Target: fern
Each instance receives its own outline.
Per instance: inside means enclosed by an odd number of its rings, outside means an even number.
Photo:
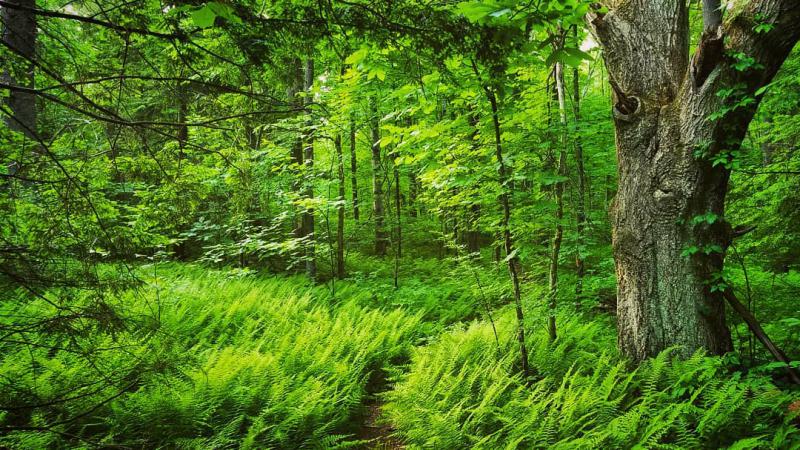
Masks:
[[[489,449],[504,448],[653,448],[666,449],[737,446],[741,448],[800,445],[800,432],[790,424],[785,412],[790,396],[776,389],[767,379],[729,375],[719,358],[710,358],[698,353],[686,360],[677,359],[669,349],[631,371],[625,361],[601,343],[608,342],[608,330],[593,324],[582,324],[574,317],[559,317],[560,337],[555,344],[550,343],[545,333],[531,333],[531,367],[539,377],[529,385],[514,374],[515,343],[508,339],[499,353],[487,351],[494,342],[488,323],[477,323],[453,329],[428,346],[413,351],[410,372],[400,376],[384,410],[408,443],[421,446],[432,445]],[[501,335],[513,335],[514,320],[510,312],[496,320]],[[774,434],[779,446],[764,439]]]

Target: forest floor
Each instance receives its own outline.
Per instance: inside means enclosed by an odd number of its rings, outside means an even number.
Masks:
[[[300,276],[247,275],[190,264],[168,264],[140,272],[147,287],[115,296],[130,317],[143,317],[158,310],[158,333],[143,335],[132,328],[107,339],[126,348],[97,355],[98,367],[132,367],[143,380],[139,389],[121,394],[112,389],[76,398],[73,411],[93,411],[78,420],[87,438],[100,439],[89,425],[108,424],[106,442],[121,446],[157,448],[354,448],[387,450],[411,448],[547,448],[560,442],[562,448],[650,448],[683,440],[672,448],[729,447],[741,442],[757,448],[800,448],[797,390],[777,389],[766,375],[733,375],[723,361],[698,354],[687,361],[672,359],[668,351],[632,372],[616,352],[612,318],[604,315],[559,314],[559,339],[554,346],[534,315],[528,335],[529,362],[538,375],[528,383],[516,375],[515,313],[502,302],[508,285],[501,270],[482,278],[480,291],[464,281],[468,277],[442,274],[439,261],[418,262],[397,289],[389,276],[358,277],[330,286],[310,284]],[[92,365],[79,366],[71,352],[33,352],[23,347],[3,361],[0,374],[17,379],[27,391],[78,392],[93,381]],[[0,438],[0,448],[76,448],[76,443],[58,434],[22,431]],[[532,282],[526,291],[527,311],[533,311],[542,294]],[[25,378],[32,359],[43,370],[39,378]],[[769,327],[785,348],[793,335]],[[485,306],[493,312],[491,321],[477,311]],[[28,308],[49,308],[47,302],[33,302]],[[800,284],[800,274],[793,274],[792,284]],[[69,364],[78,368],[64,375]],[[84,343],[97,347],[97,339]]]
[[[387,419],[383,416],[384,394],[392,388],[385,371],[379,370],[372,373],[366,387],[367,393],[363,400],[360,423],[354,437],[356,441],[364,442],[362,449],[392,450],[405,448],[403,442],[396,436],[395,429]]]
[[[405,447],[402,441],[396,437],[394,428],[382,418],[382,411],[384,402],[378,397],[373,397],[368,399],[364,406],[365,409],[363,419],[360,428],[355,436],[358,441],[366,441],[363,448],[368,449],[391,450],[404,449]]]

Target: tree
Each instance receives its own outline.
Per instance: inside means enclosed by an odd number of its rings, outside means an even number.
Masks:
[[[370,122],[371,134],[372,168],[373,194],[373,211],[375,227],[375,252],[377,256],[385,256],[387,252],[388,240],[388,236],[385,227],[385,215],[383,185],[384,170],[381,158],[381,149],[379,125],[380,123],[379,111],[376,97],[370,98],[371,116]]]
[[[748,3],[736,2],[723,22],[718,0],[704,0],[704,30],[693,58],[689,58],[690,29],[687,3],[682,1],[639,2],[616,0],[587,14],[587,23],[601,46],[614,96],[614,117],[618,160],[619,188],[612,210],[613,246],[618,284],[618,340],[622,352],[637,361],[674,345],[681,345],[686,355],[701,347],[716,355],[732,349],[724,312],[723,293],[727,288],[721,274],[725,253],[734,236],[731,225],[724,221],[725,197],[734,158],[764,91],[800,36],[800,10],[794,0],[754,0]]]
[[[305,244],[305,255],[306,273],[311,280],[316,279],[316,245],[314,213],[314,208],[310,205],[305,207],[302,216],[302,229],[303,236],[307,241]],[[314,139],[311,119],[307,122],[308,129],[305,138],[305,145],[303,151],[303,173],[304,183],[303,196],[306,201],[312,201],[314,193],[313,189],[314,177]],[[305,63],[304,78],[305,104],[309,105],[314,101],[311,97],[314,80],[314,62],[312,58],[308,58]]]
[[[344,248],[345,202],[345,179],[344,162],[341,133],[337,133],[334,138],[334,145],[336,154],[338,190],[337,203],[337,237],[336,260],[336,277],[340,279],[344,279],[345,273]]]
[[[566,92],[564,82],[564,67],[562,62],[556,62],[554,70],[554,74],[559,114],[559,126],[560,146],[557,167],[557,177],[559,177],[554,186],[554,194],[556,203],[555,220],[555,229],[552,241],[549,272],[548,309],[548,333],[551,341],[555,340],[557,336],[555,312],[556,312],[558,291],[558,266],[563,236],[563,229],[564,203],[563,199],[564,189],[564,180],[566,169],[566,146],[568,145],[567,132]]]
[[[349,141],[350,147],[350,161],[351,179],[352,191],[353,217],[356,222],[359,220],[359,208],[358,191],[357,168],[356,145],[356,129],[355,118],[351,115],[350,122],[350,131],[349,135],[350,137]]]
[[[12,53],[22,58],[21,70],[16,73],[5,72],[2,76],[3,81],[11,85],[23,86],[31,89],[35,88],[34,79],[36,55],[37,22],[36,16],[32,10],[35,6],[35,0],[12,0],[19,8],[10,5],[3,7],[0,16],[3,25],[2,44]],[[9,128],[21,132],[32,139],[36,139],[37,125],[37,114],[35,98],[35,93],[12,89],[6,101],[12,115],[6,117],[6,123]]]
[[[287,83],[287,102],[294,110],[298,111],[303,108],[303,99],[300,94],[304,85],[304,71],[300,60],[296,58],[292,58],[289,67],[289,71]],[[300,196],[302,187],[302,179],[300,171],[304,163],[303,146],[303,141],[301,136],[294,136],[290,150],[290,159],[294,169],[293,171],[292,190],[295,195]],[[305,237],[304,228],[303,214],[296,212],[294,219],[293,228],[294,236],[299,239]]]
[[[495,92],[494,80],[490,78],[489,82],[484,83],[477,65],[472,59],[472,68],[490,106],[495,150],[495,159],[497,164],[498,180],[500,184],[500,193],[498,199],[502,209],[501,230],[502,243],[506,253],[506,261],[513,288],[514,301],[517,324],[516,335],[519,347],[521,371],[523,378],[529,377],[528,354],[525,335],[524,313],[522,304],[519,271],[520,262],[515,247],[510,222],[511,216],[510,193],[509,195],[511,175],[504,158],[502,142],[502,133],[499,115],[500,115],[497,96]]]
[[[581,140],[579,125],[581,120],[580,107],[581,96],[580,91],[579,68],[575,65],[572,76],[572,106],[575,125],[575,131],[573,137],[574,154],[576,166],[577,178],[576,219],[576,267],[575,304],[577,309],[581,309],[583,293],[583,281],[585,274],[585,258],[583,249],[585,241],[586,221],[586,175],[584,165],[583,146]],[[577,44],[578,33],[577,26],[573,26],[572,31]]]

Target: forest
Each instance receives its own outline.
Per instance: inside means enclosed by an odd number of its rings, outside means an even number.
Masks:
[[[0,448],[17,449],[800,449],[800,45],[800,3],[790,0],[0,0]]]

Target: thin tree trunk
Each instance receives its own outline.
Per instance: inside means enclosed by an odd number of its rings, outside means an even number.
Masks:
[[[585,271],[584,249],[586,220],[586,180],[581,134],[579,127],[581,118],[580,107],[580,100],[579,68],[575,67],[572,74],[573,112],[575,123],[575,131],[572,136],[573,141],[576,165],[578,188],[576,203],[576,273],[577,277],[575,291],[575,303],[576,309],[580,309],[583,301],[583,282]],[[573,25],[573,36],[577,44],[578,38],[577,27]]]
[[[304,85],[304,74],[302,68],[302,62],[298,59],[293,59],[290,64],[290,71],[287,92],[287,102],[293,109],[298,110],[302,109],[303,105],[303,99],[299,94]],[[302,192],[302,174],[301,170],[304,164],[303,145],[303,140],[301,135],[297,135],[293,140],[290,153],[290,159],[292,166],[292,192],[297,199],[301,198]],[[293,229],[293,234],[296,239],[302,239],[305,235],[304,231],[303,214],[294,206]]]
[[[564,184],[563,180],[558,180],[554,186],[556,205],[555,221],[556,225],[552,243],[549,273],[548,308],[548,334],[551,341],[557,339],[556,318],[556,312],[558,291],[558,266],[563,235],[563,200]],[[567,122],[566,115],[565,92],[563,68],[563,64],[559,62],[555,67],[555,75],[556,91],[558,99],[560,135],[560,146],[557,171],[557,177],[564,177],[566,170]]]
[[[177,92],[178,110],[178,123],[184,124],[187,122],[188,108],[188,99],[189,95],[185,86],[179,83],[176,88]],[[185,156],[185,147],[189,137],[189,127],[185,125],[178,126],[176,138],[178,142],[179,151],[178,158],[178,175],[181,171],[182,162]]]
[[[786,364],[787,373],[792,382],[796,384],[800,384],[800,376],[790,365],[791,362],[784,352],[776,346],[763,329],[755,317],[738,299],[735,295],[732,290],[728,289],[724,293],[725,298],[731,306],[734,311],[742,318],[756,337],[773,356],[778,361]]]
[[[479,259],[480,255],[480,233],[477,226],[481,211],[480,204],[474,203],[470,205],[465,222],[465,240],[468,254],[473,258]],[[477,114],[472,107],[467,118],[471,126],[474,130],[468,135],[469,142],[473,150],[477,150],[479,144],[476,139],[479,134],[479,119]]]
[[[358,190],[357,169],[356,142],[356,129],[355,118],[351,116],[350,123],[350,162],[351,178],[352,194],[353,216],[354,219],[357,223],[359,219],[359,207]]]
[[[337,202],[337,239],[336,262],[336,275],[338,279],[343,279],[345,275],[344,252],[344,237],[345,215],[345,176],[341,134],[337,134],[334,139],[334,144],[336,152],[337,160],[338,195]]]
[[[756,91],[769,83],[800,37],[800,11],[795,0],[763,0],[744,3],[729,20],[720,22],[709,8],[703,36],[691,62],[689,58],[689,22],[686,1],[633,2],[621,0],[608,11],[594,11],[586,16],[590,27],[601,45],[613,93],[619,179],[619,188],[612,207],[613,245],[618,282],[617,311],[620,349],[633,360],[640,360],[676,345],[685,356],[700,348],[717,355],[732,349],[730,333],[726,323],[721,275],[725,253],[732,238],[731,226],[722,219],[731,165],[711,163],[713,158],[731,162],[731,151],[738,149],[759,102]],[[768,32],[756,32],[753,23],[770,23],[774,28]],[[714,222],[699,224],[692,218],[712,213]],[[748,66],[732,55],[744,55],[758,63]],[[734,87],[736,92],[728,97],[719,93]],[[720,120],[710,120],[710,115],[725,113]]]
[[[396,164],[393,166],[395,189],[395,209],[396,217],[395,232],[396,242],[394,246],[395,250],[394,255],[394,285],[395,289],[399,288],[399,275],[400,259],[402,256],[402,236],[401,213],[401,195],[399,171]]]
[[[383,190],[383,170],[381,158],[381,151],[379,127],[379,112],[376,98],[371,98],[371,116],[372,166],[373,190],[373,212],[375,228],[375,251],[376,255],[382,257],[386,255],[388,245],[388,236],[385,229],[384,195]]]
[[[314,208],[308,205],[304,211],[302,216],[303,226],[303,236],[306,240],[305,245],[305,259],[307,276],[312,280],[316,279],[317,272],[316,265],[316,246]],[[304,181],[304,188],[303,197],[307,200],[313,199],[314,194],[313,190],[314,176],[314,141],[313,130],[309,129],[307,132],[305,142],[303,167]],[[310,97],[314,79],[314,63],[312,58],[306,60],[305,68],[304,87],[306,95],[305,103],[309,104],[313,101]],[[310,118],[306,125],[310,128],[313,123]]]
[[[528,355],[525,338],[524,315],[521,299],[520,281],[518,271],[519,260],[514,247],[510,226],[511,211],[509,194],[508,192],[510,176],[504,161],[497,99],[493,87],[483,84],[477,65],[473,60],[472,64],[474,72],[483,88],[491,107],[496,160],[498,165],[498,175],[501,186],[501,193],[499,197],[503,215],[501,225],[503,242],[506,252],[506,258],[509,272],[513,286],[517,324],[517,338],[519,346],[522,377],[527,378],[529,374]]]
[[[466,227],[467,227],[465,239],[468,253],[474,258],[478,259],[480,256],[480,232],[477,227],[477,223],[480,217],[481,208],[479,204],[471,204],[468,213],[467,211],[468,216],[466,222]]]
[[[401,193],[400,176],[398,168],[396,164],[393,164],[393,172],[395,188],[395,192],[394,193],[396,221],[395,226],[396,246],[395,251],[398,258],[402,257],[402,232],[401,213],[402,211],[401,206],[402,202]],[[397,156],[395,152],[395,160]]]
[[[416,202],[418,194],[419,186],[419,181],[417,177],[415,172],[411,170],[408,175],[409,183],[409,193],[407,206],[409,217],[417,217],[418,214]]]

